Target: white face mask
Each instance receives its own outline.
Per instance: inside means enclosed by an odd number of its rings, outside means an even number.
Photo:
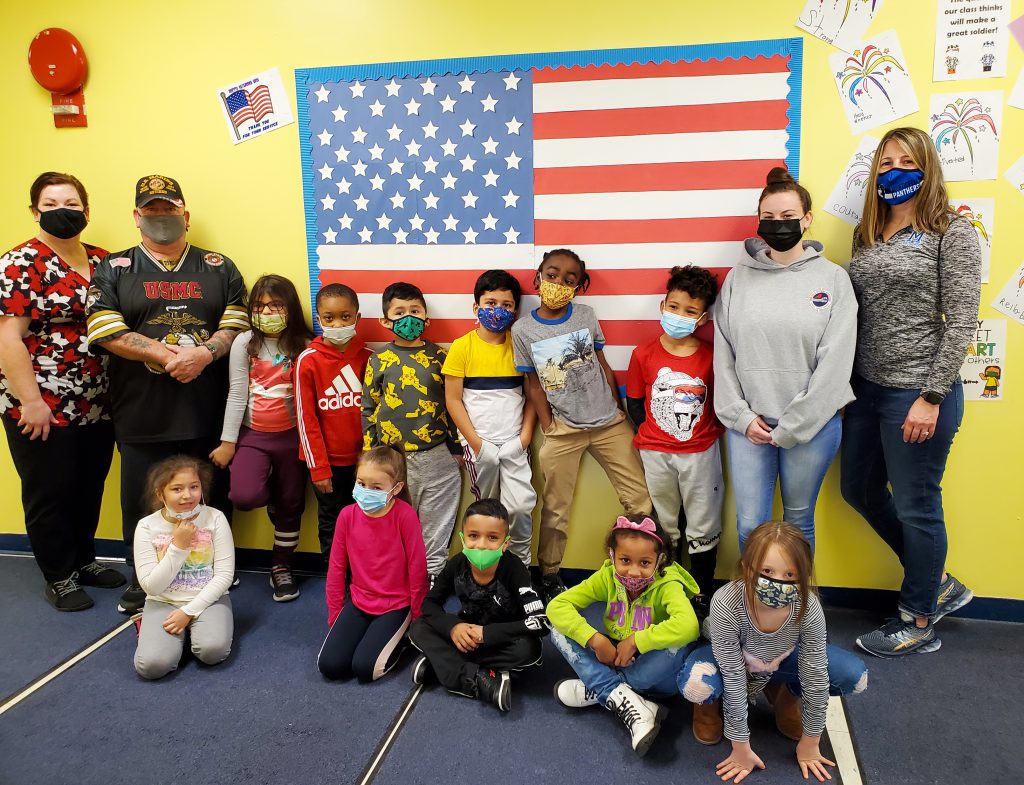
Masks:
[[[348,342],[355,336],[356,330],[356,324],[337,327],[322,327],[322,331],[324,339],[332,343],[339,344]]]
[[[170,508],[165,506],[165,515],[169,518],[178,522],[190,520],[197,518],[200,514],[204,506],[201,500],[193,509],[180,512],[173,512]]]

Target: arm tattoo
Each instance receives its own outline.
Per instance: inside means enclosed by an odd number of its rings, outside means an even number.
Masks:
[[[231,345],[239,333],[239,331],[231,329],[222,329],[215,332],[205,343],[211,346],[215,349],[215,359],[219,359],[226,356]]]

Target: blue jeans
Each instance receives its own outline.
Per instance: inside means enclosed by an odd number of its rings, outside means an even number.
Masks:
[[[678,678],[678,691],[691,703],[708,704],[720,698],[724,689],[721,674],[713,655],[712,646],[707,644],[690,653]],[[846,695],[862,692],[867,687],[867,669],[863,661],[856,655],[844,649],[828,645],[826,649],[828,663],[829,695]],[[784,684],[795,694],[800,695],[799,668],[799,649],[797,648],[783,660],[769,681]]]
[[[593,651],[580,645],[556,630],[551,631],[551,641],[590,691],[595,693],[603,707],[612,692],[624,682],[638,692],[649,695],[668,697],[676,694],[678,675],[693,644],[671,649],[655,649],[636,656],[633,664],[621,669],[606,665],[599,661]]]
[[[897,556],[905,570],[899,601],[899,609],[911,615],[929,617],[935,613],[937,597],[947,553],[947,541],[941,494],[941,483],[950,448],[964,416],[963,384],[957,380],[940,406],[936,427],[931,439],[916,444],[903,442],[902,425],[911,406],[919,396],[919,391],[881,386],[854,375],[852,386],[857,400],[846,409],[845,434],[841,459],[841,485],[843,497],[872,527]]]
[[[809,442],[785,449],[768,444],[755,446],[742,434],[728,430],[728,448],[731,482],[736,502],[740,551],[744,549],[748,536],[758,526],[773,519],[773,506],[776,482],[780,484],[785,520],[799,527],[814,549],[814,514],[817,497],[825,475],[839,448],[843,427],[841,417],[837,413]]]

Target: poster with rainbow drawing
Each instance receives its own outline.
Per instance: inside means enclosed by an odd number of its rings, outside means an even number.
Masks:
[[[968,220],[975,229],[978,236],[981,253],[981,283],[988,283],[990,279],[990,264],[994,226],[994,218],[995,200],[991,198],[969,198],[950,201],[950,206],[957,214]]]
[[[830,55],[829,63],[852,133],[856,134],[885,124],[918,111],[919,104],[896,31],[890,30],[864,42],[851,53],[837,52]]]
[[[931,96],[928,126],[942,164],[943,173],[947,181],[995,180],[998,175],[999,136],[1002,125],[1003,91],[984,91],[984,92],[935,94]]]

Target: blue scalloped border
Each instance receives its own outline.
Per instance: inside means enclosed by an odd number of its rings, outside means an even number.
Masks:
[[[309,114],[308,93],[311,87],[322,82],[419,77],[442,73],[580,66],[629,64],[672,61],[719,60],[777,56],[789,56],[788,133],[786,166],[795,178],[799,178],[799,163],[802,92],[803,38],[789,38],[727,43],[592,50],[439,59],[295,69],[297,108],[311,302],[314,303],[320,284],[316,261],[316,231],[312,161],[312,145],[309,134]]]

